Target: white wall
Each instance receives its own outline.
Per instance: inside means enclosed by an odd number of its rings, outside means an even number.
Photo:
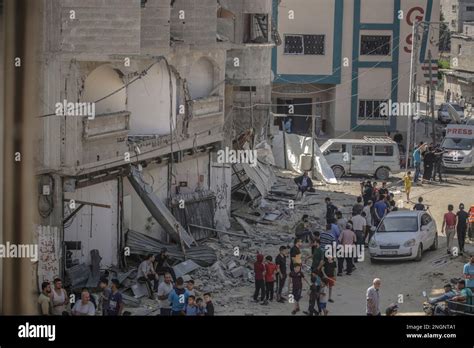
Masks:
[[[136,192],[131,185],[128,179],[124,179],[124,231],[126,231],[127,227],[135,231],[147,234],[160,240],[165,234],[162,228],[155,220],[149,221],[148,220],[151,216],[151,214],[146,207]],[[144,168],[143,175],[144,175],[144,179],[148,184],[152,185],[153,191],[164,203],[167,198],[167,172],[168,170],[166,165],[161,166],[151,167]]]
[[[127,87],[128,99],[127,106],[127,110],[131,112],[130,123],[130,135],[163,135],[170,134],[170,106],[172,109],[172,126],[174,130],[176,119],[176,78],[172,75],[172,105],[170,105],[170,78],[165,62],[161,62],[153,66],[144,77]]]
[[[393,0],[361,0],[361,23],[384,23],[391,24],[393,21],[393,10],[394,12]]]
[[[109,266],[113,264],[117,264],[117,181],[113,180],[95,185],[79,189],[72,193],[64,193],[66,199],[71,199],[101,204],[110,205],[111,208],[92,207],[92,217],[91,215],[91,206],[84,206],[77,214],[71,226],[64,229],[64,241],[82,241],[82,248],[79,259],[81,263],[84,262],[90,265],[90,251],[97,248],[102,258],[101,267]],[[77,251],[73,255],[80,255]],[[75,207],[79,207],[78,202]]]
[[[189,89],[190,94],[192,99],[204,98],[208,97],[213,88],[214,80],[214,68],[212,63],[208,59],[204,58],[201,58],[192,65],[188,79]]]
[[[333,55],[334,15],[334,0],[318,0],[317,6],[314,6],[314,0],[283,0],[279,6],[278,21],[278,29],[283,41],[285,34],[304,34],[325,35],[325,55],[284,55],[284,43],[277,47],[278,60],[277,63],[277,70],[279,74],[314,74],[317,69],[317,74],[328,75],[332,75]],[[294,11],[294,19],[289,19],[289,10]]]
[[[101,65],[90,73],[87,77],[84,83],[84,91],[82,100],[88,102],[93,102],[121,88],[124,84],[118,73],[109,66],[107,65]],[[96,115],[114,112],[126,110],[125,102],[126,104],[126,90],[122,88],[122,90],[98,103],[95,106],[95,111]],[[76,102],[71,100],[70,100],[70,102]]]

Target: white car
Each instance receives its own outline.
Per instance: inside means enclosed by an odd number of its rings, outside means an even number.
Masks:
[[[384,217],[378,226],[369,244],[370,261],[381,260],[412,260],[421,261],[424,250],[436,250],[438,246],[438,239],[436,223],[427,211],[395,211],[388,214]]]

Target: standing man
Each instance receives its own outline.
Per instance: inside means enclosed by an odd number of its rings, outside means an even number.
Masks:
[[[361,213],[363,211],[364,205],[362,202],[362,196],[358,196],[355,203],[352,208],[352,213],[356,215]]]
[[[360,246],[360,252],[362,249],[362,245],[364,245],[365,235],[366,225],[366,221],[365,214],[366,213],[362,212],[362,215],[358,214],[357,215],[353,215],[352,219],[353,229],[355,233],[356,237],[356,244]],[[355,258],[355,262],[358,262],[358,258]]]
[[[62,281],[60,278],[56,278],[55,280],[54,278],[54,288],[52,292],[51,291],[52,297],[52,314],[55,315],[62,315],[64,314],[62,313],[66,311],[66,306],[69,302],[69,298],[68,298],[66,290],[62,287]]]
[[[345,253],[351,249],[350,247],[356,243],[356,237],[355,233],[351,230],[352,226],[350,223],[347,223],[344,229],[339,237],[339,242],[342,246],[345,254],[343,257],[338,257],[338,276],[342,276],[344,260],[346,261],[346,274],[351,275],[353,269],[353,265],[352,261],[353,255],[346,255]]]
[[[108,306],[107,313],[108,316],[118,316],[122,315],[124,304],[122,294],[118,291],[119,283],[118,279],[112,279],[111,284],[111,293]]]
[[[459,249],[460,256],[461,255],[463,255],[466,235],[466,232],[468,228],[469,224],[468,219],[469,219],[469,215],[464,209],[464,204],[460,202],[459,206],[459,210],[456,214],[457,218],[457,226],[456,226]]]
[[[457,218],[455,214],[453,213],[453,209],[454,209],[452,204],[448,204],[448,212],[444,214],[442,227],[441,229],[441,233],[445,233],[447,238],[447,254],[451,254],[451,249],[453,242],[455,232],[456,228],[456,222]]]
[[[470,262],[466,263],[463,268],[463,273],[466,285],[466,287],[470,288],[473,292],[474,290],[474,253],[472,253],[470,257]]]
[[[49,282],[43,282],[42,285],[42,291],[40,295],[39,294],[38,302],[40,309],[41,316],[42,315],[48,315],[46,316],[52,315],[52,311],[51,290],[51,286]]]
[[[385,201],[385,198],[382,194],[377,202],[376,202],[374,207],[375,209],[374,225],[377,226],[385,215],[387,214],[388,210],[387,205]]]
[[[262,302],[264,302],[265,298],[265,264],[263,263],[264,259],[264,255],[259,253],[258,252],[256,259],[257,259],[255,263],[254,264],[255,286],[255,290],[253,298],[255,302],[258,302],[258,296],[260,292],[260,297]]]
[[[335,215],[338,210],[336,206],[332,204],[331,199],[328,197],[325,198],[326,208],[326,222],[328,223],[332,223],[335,219]]]
[[[284,303],[286,300],[286,298],[282,297],[282,290],[285,284],[287,277],[287,263],[288,249],[284,246],[280,246],[279,250],[279,254],[275,257],[275,262],[277,266],[276,281],[276,298],[277,302]]]
[[[423,181],[428,181],[428,182],[432,181],[432,175],[436,158],[434,152],[434,148],[430,145],[425,153],[423,160],[424,168],[423,177]]]
[[[446,93],[446,97],[445,99],[448,104],[451,100],[451,92],[449,88]]]
[[[438,173],[439,181],[440,182],[442,182],[442,156],[444,152],[442,148],[438,145],[434,150],[434,164],[432,180],[436,182],[436,176]]]
[[[99,302],[99,306],[102,310],[102,314],[103,316],[107,316],[107,310],[109,307],[109,302],[112,291],[108,286],[108,282],[109,283],[107,278],[104,277],[100,279],[99,284],[99,288],[103,291],[100,295]]]
[[[373,285],[367,289],[366,298],[367,302],[366,307],[366,312],[367,316],[378,316],[380,315],[379,304],[380,300],[379,299],[379,290],[381,285],[381,281],[378,277],[373,280]]]
[[[176,281],[176,285],[173,290],[169,293],[168,300],[171,304],[171,316],[180,316],[185,315],[184,310],[185,307],[188,302],[189,294],[188,290],[184,288],[184,282],[183,278],[179,277]]]
[[[413,153],[413,161],[415,169],[414,178],[414,182],[415,184],[418,183],[419,175],[420,175],[421,157],[421,153],[424,147],[424,143],[422,142],[420,142],[417,148],[416,147]]]
[[[461,97],[459,101],[459,105],[461,108],[463,112],[465,108],[465,106],[466,99],[463,97],[465,96],[461,96]]]
[[[170,303],[168,300],[168,298],[170,294],[173,289],[173,285],[172,278],[171,274],[168,271],[164,276],[164,280],[159,286],[157,296],[158,294],[158,299],[160,302],[160,315],[163,316],[170,316],[171,314],[171,308]]]
[[[372,206],[373,204],[371,200],[369,200],[368,203],[369,204],[365,206],[363,210],[363,213],[365,213],[366,224],[366,228],[364,232],[364,241],[367,241],[367,243],[369,242],[371,237],[372,217]]]
[[[294,242],[294,246],[290,249],[290,271],[294,271],[294,265],[297,264],[301,265],[302,263],[302,256],[300,248],[302,247],[302,240],[297,238]]]

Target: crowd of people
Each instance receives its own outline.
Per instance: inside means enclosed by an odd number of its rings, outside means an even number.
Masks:
[[[325,315],[329,314],[328,303],[334,302],[332,294],[337,278],[346,275],[351,275],[356,269],[356,265],[359,260],[357,253],[331,253],[334,245],[343,246],[342,250],[348,251],[352,247],[359,246],[361,250],[369,244],[374,228],[383,217],[390,212],[398,209],[395,203],[393,193],[389,192],[386,181],[379,187],[377,182],[366,181],[361,184],[361,196],[357,197],[349,218],[345,218],[341,210],[335,206],[329,197],[325,197],[326,211],[326,225],[324,230],[318,231],[312,227],[308,215],[304,215],[294,228],[295,237],[293,246],[281,246],[274,262],[272,255],[265,255],[258,253],[254,264],[255,282],[254,301],[266,305],[274,299],[274,293],[277,302],[284,303],[288,301],[295,304],[291,314],[297,314],[300,310],[300,301],[303,296],[303,283],[307,284],[309,288],[308,294],[309,306],[303,313],[309,315]],[[305,243],[311,248],[311,255],[303,259],[302,248]],[[287,283],[289,298],[284,298],[281,293]],[[311,258],[311,267],[306,264]],[[396,313],[396,308],[392,308],[392,312]]]
[[[413,181],[414,184],[420,185],[431,182],[436,181],[436,175],[439,179],[439,183],[443,181],[442,174],[443,170],[442,161],[442,156],[444,152],[440,145],[434,145],[433,143],[427,144],[421,141],[415,148],[413,152],[413,163],[415,170]],[[421,183],[419,180],[421,174],[422,176]],[[421,171],[421,167],[423,164],[423,171]],[[405,188],[407,187],[407,183],[405,181]],[[407,175],[412,173],[408,172]]]
[[[192,278],[185,282],[182,277],[176,277],[169,263],[169,256],[165,247],[158,256],[150,254],[141,262],[138,268],[137,280],[146,286],[150,299],[156,300],[161,316],[214,316],[214,305],[209,291],[200,295],[194,287],[195,283]],[[52,290],[50,282],[42,282],[42,291],[38,298],[41,315],[48,315],[95,316],[93,315],[111,316],[130,315],[129,311],[124,311],[124,300],[122,294],[119,290],[120,284],[117,279],[109,279],[104,277],[100,279],[98,286],[99,294],[98,300],[92,295],[90,289],[84,287],[80,294],[80,300],[75,301],[75,294],[68,296],[67,291],[63,288],[61,279],[57,278],[53,281],[54,286]]]

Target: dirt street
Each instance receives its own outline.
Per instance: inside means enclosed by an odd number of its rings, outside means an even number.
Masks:
[[[451,258],[446,255],[446,237],[440,234],[438,250],[425,252],[421,262],[408,261],[400,262],[379,262],[373,265],[368,258],[357,264],[357,269],[349,276],[338,277],[333,296],[335,303],[328,303],[329,315],[365,315],[365,293],[375,277],[382,279],[380,307],[383,312],[390,303],[399,302],[399,315],[413,314],[424,315],[422,308],[424,290],[431,296],[440,294],[443,285],[453,278],[462,276],[462,266],[467,260],[467,255]],[[448,174],[448,183],[427,184],[422,187],[413,187],[410,200],[415,201],[421,194],[435,220],[439,231],[441,230],[442,218],[448,204],[453,204],[457,212],[458,203],[463,202],[467,209],[474,203],[474,176]],[[245,287],[234,288],[224,294],[219,294],[216,299],[220,303],[219,315],[290,315],[294,304],[271,302],[267,306],[252,302],[253,283],[248,283]],[[339,186],[323,187],[317,189],[336,191],[341,193],[321,192],[317,199],[321,204],[311,206],[307,214],[313,214],[323,220],[323,199],[326,194],[332,197],[336,205],[341,206],[348,212],[360,190],[359,183],[364,178],[352,178],[344,180]],[[394,200],[405,199],[405,194],[400,191],[401,183],[396,184],[401,175],[393,179],[391,191],[398,191]],[[278,253],[278,246],[270,245],[263,248],[265,255],[269,254],[275,257]],[[307,309],[308,302],[307,285],[304,286],[303,300],[299,303],[302,311]],[[466,244],[467,253],[474,252],[474,244]],[[309,248],[305,246],[305,251],[309,256]],[[301,311],[298,315],[304,315]]]

